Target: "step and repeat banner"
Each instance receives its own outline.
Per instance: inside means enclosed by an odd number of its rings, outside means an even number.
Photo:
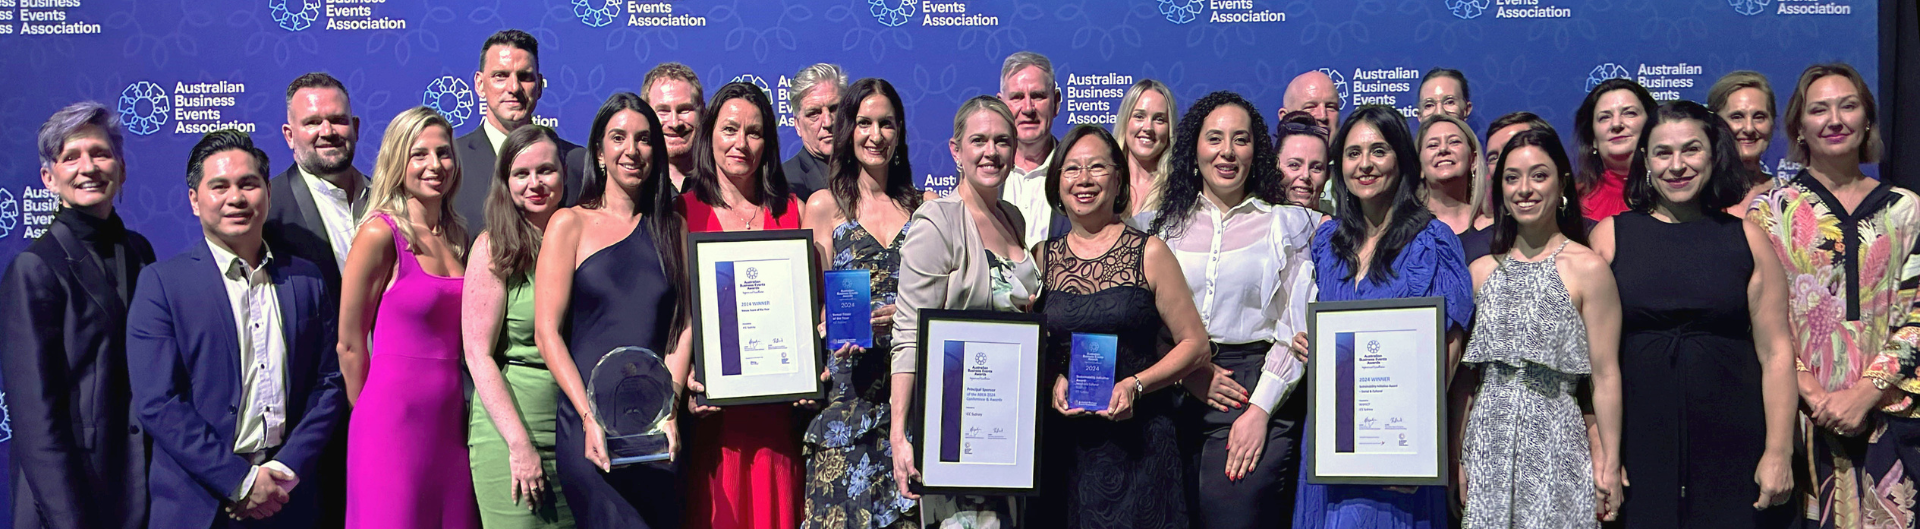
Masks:
[[[1506,111],[1531,110],[1569,133],[1573,113],[1590,87],[1608,78],[1635,78],[1661,99],[1703,99],[1715,79],[1733,69],[1756,69],[1771,78],[1783,106],[1799,72],[1811,62],[1847,61],[1877,86],[1877,1],[1854,0],[649,0],[0,0],[0,125],[12,132],[0,136],[0,260],[8,261],[49,224],[59,204],[40,184],[35,131],[54,110],[78,100],[95,100],[115,109],[125,130],[128,183],[117,204],[129,227],[147,235],[163,259],[201,238],[185,199],[184,168],[188,150],[203,132],[230,127],[250,132],[271,157],[276,174],[292,161],[281,135],[286,83],[306,71],[326,71],[343,80],[362,125],[357,166],[370,173],[382,132],[394,114],[418,104],[436,108],[463,134],[481,125],[485,106],[472,85],[484,38],[498,29],[521,28],[537,36],[547,85],[534,119],[582,145],[599,104],[615,91],[637,91],[645,72],[660,61],[690,64],[710,91],[728,80],[750,81],[771,93],[782,128],[782,159],[801,151],[786,98],[792,73],[813,62],[837,62],[853,77],[881,77],[893,82],[904,100],[911,161],[924,186],[943,190],[956,183],[946,145],[954,110],[968,97],[997,92],[1000,61],[1013,51],[1034,50],[1051,57],[1063,97],[1055,132],[1077,123],[1112,124],[1125,90],[1140,78],[1163,80],[1183,104],[1214,90],[1235,90],[1254,102],[1271,123],[1290,78],[1318,69],[1332,77],[1346,107],[1383,103],[1412,115],[1420,76],[1431,67],[1459,68],[1469,77],[1476,129]],[[1778,133],[1767,164],[1784,170],[1784,133]],[[11,435],[0,421],[0,443]]]

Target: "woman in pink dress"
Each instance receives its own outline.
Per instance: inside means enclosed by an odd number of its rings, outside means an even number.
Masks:
[[[386,130],[374,173],[368,210],[362,217],[344,268],[338,349],[349,401],[354,405],[348,430],[346,526],[354,529],[385,528],[408,529],[479,527],[465,440],[465,402],[461,382],[460,314],[466,229],[447,198],[456,194],[461,177],[451,141],[453,129],[436,111],[417,106],[398,115]]]

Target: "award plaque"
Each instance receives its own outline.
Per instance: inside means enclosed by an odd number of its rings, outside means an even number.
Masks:
[[[849,344],[868,349],[873,347],[871,272],[867,270],[833,270],[825,272],[826,292],[825,306],[827,335],[827,348],[832,351]]]
[[[909,486],[926,494],[1019,495],[1037,492],[1039,470],[1040,414],[1048,401],[1042,374],[1043,320],[1039,315],[1001,312],[928,309],[921,311],[920,353],[916,405],[908,419],[922,480]]]
[[[1107,410],[1112,399],[1115,367],[1117,358],[1117,336],[1109,334],[1074,333],[1071,338],[1071,353],[1068,380],[1068,407],[1094,412]]]
[[[671,375],[661,358],[653,351],[639,347],[628,346],[618,348],[603,356],[593,368],[587,382],[587,390],[594,417],[604,430],[606,447],[611,466],[665,460],[670,458],[669,440],[663,426],[670,417],[674,400]]]
[[[703,401],[718,406],[757,404],[823,398],[826,388],[819,379],[822,366],[821,341],[814,330],[821,312],[819,274],[810,230],[768,230],[764,231],[694,233],[688,236],[689,276],[692,283],[694,375],[704,386]]]
[[[1308,363],[1310,451],[1305,455],[1310,484],[1447,485],[1447,425],[1445,322],[1442,297],[1310,303],[1308,320],[1313,362]]]

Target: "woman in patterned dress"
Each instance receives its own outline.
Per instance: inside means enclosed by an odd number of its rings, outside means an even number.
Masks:
[[[1902,461],[1920,461],[1920,409],[1914,405],[1920,382],[1914,375],[1914,348],[1920,344],[1920,319],[1915,319],[1915,287],[1920,281],[1913,254],[1920,231],[1920,195],[1865,176],[1860,165],[1879,161],[1881,151],[1873,97],[1858,72],[1844,64],[1821,64],[1805,69],[1783,115],[1790,144],[1789,159],[1806,167],[1797,176],[1755,200],[1746,218],[1766,229],[1791,284],[1788,304],[1802,406],[1799,475],[1812,478],[1800,487],[1808,526],[1829,529],[1914,527],[1917,471]]]

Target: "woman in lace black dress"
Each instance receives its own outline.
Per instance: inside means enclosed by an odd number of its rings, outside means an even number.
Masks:
[[[1121,223],[1121,213],[1127,210],[1129,174],[1118,145],[1104,129],[1081,124],[1066,135],[1050,161],[1046,181],[1049,203],[1071,220],[1071,231],[1044,242],[1033,252],[1044,272],[1040,310],[1046,315],[1048,336],[1046,368],[1054,381],[1052,406],[1064,419],[1051,420],[1045,439],[1049,482],[1042,489],[1056,495],[1035,503],[1040,527],[1187,528],[1189,515],[1182,490],[1182,466],[1174,429],[1175,392],[1163,390],[1206,361],[1207,335],[1175,256],[1163,241]],[[1118,336],[1113,388],[1107,411],[1092,412],[1068,406],[1066,373],[1074,333],[1112,334]],[[1163,328],[1171,330],[1175,346],[1162,356],[1155,342]]]

